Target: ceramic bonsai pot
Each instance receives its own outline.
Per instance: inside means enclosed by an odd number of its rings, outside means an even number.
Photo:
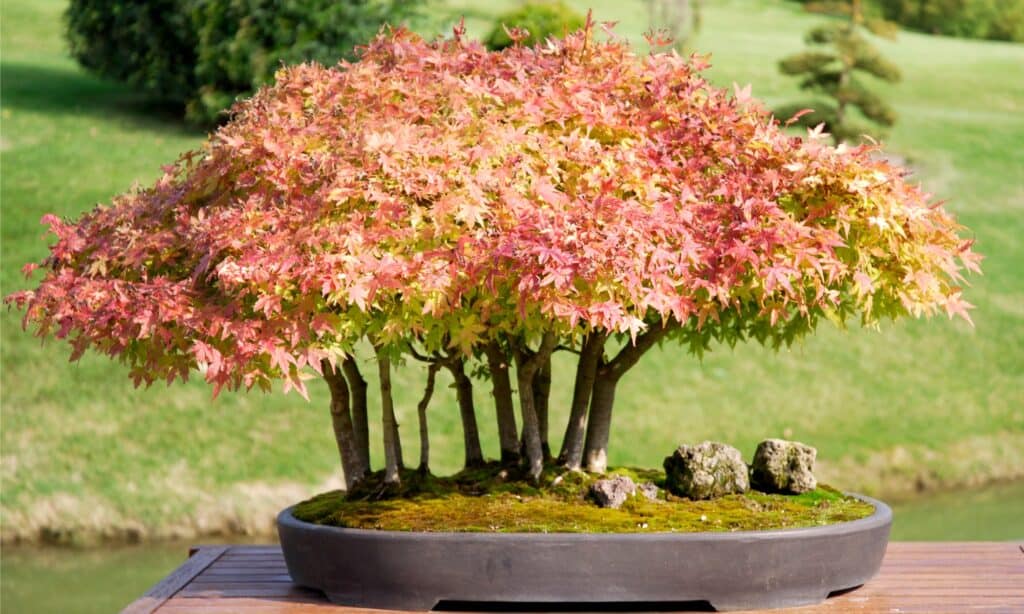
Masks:
[[[878,572],[887,544],[893,515],[889,507],[873,498],[859,497],[875,506],[874,514],[864,519],[818,527],[734,533],[649,533],[607,534],[565,533],[424,533],[338,528],[302,522],[287,509],[278,516],[279,535],[288,570],[296,584],[323,591],[333,603],[372,608],[426,610],[460,604],[490,605],[566,603],[665,604],[684,602],[706,602],[719,611],[796,606],[822,602],[832,593],[862,585]]]

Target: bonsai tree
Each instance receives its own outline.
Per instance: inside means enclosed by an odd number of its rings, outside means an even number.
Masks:
[[[780,348],[828,319],[839,325],[856,316],[869,327],[884,319],[945,313],[968,317],[960,286],[962,268],[976,270],[978,258],[950,215],[866,146],[829,148],[819,127],[804,139],[791,137],[744,89],[731,93],[712,86],[699,75],[705,64],[667,52],[637,58],[621,40],[598,41],[589,25],[563,40],[490,52],[457,29],[453,38],[428,42],[405,30],[381,33],[355,62],[329,67],[307,64],[280,70],[275,83],[234,107],[232,118],[198,151],[186,153],[151,187],[127,193],[73,221],[44,217],[56,239],[42,265],[39,287],[9,296],[38,334],[69,341],[73,360],[90,348],[125,362],[137,384],[182,380],[197,372],[214,388],[270,388],[276,382],[305,396],[307,377],[323,377],[331,390],[330,413],[347,485],[402,480],[403,456],[391,390],[392,369],[414,359],[429,363],[420,414],[422,470],[429,471],[427,405],[441,368],[455,377],[468,466],[483,463],[472,393],[473,383],[489,379],[502,461],[536,481],[551,458],[548,409],[553,352],[578,353],[570,416],[557,459],[568,468],[605,471],[616,389],[625,374],[658,343],[678,343],[698,356],[716,343],[757,342]],[[384,472],[372,474],[366,382],[354,353],[359,345],[373,347],[380,386]]]
[[[880,53],[864,35],[864,30],[893,39],[897,30],[894,24],[878,19],[865,19],[860,0],[845,0],[823,4],[818,10],[840,18],[840,20],[817,26],[806,34],[807,43],[827,50],[804,51],[785,58],[779,62],[780,71],[787,75],[802,77],[800,89],[825,96],[828,100],[816,100],[805,104],[815,109],[800,120],[809,127],[823,122],[836,144],[892,126],[897,118],[896,112],[876,93],[870,90],[862,76],[868,75],[887,82],[898,82],[902,76],[898,67]],[[874,127],[867,125],[851,116],[851,109],[857,109]],[[800,109],[797,105],[778,110],[781,116],[791,116]]]

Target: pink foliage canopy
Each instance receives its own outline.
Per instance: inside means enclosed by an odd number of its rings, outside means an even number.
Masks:
[[[150,188],[125,194],[73,221],[44,217],[55,237],[39,288],[9,296],[41,334],[69,339],[76,358],[90,347],[128,362],[137,383],[184,378],[199,365],[214,387],[267,386],[276,378],[302,390],[301,372],[337,356],[365,336],[384,346],[414,339],[428,347],[472,348],[496,333],[532,336],[551,329],[568,339],[592,327],[634,336],[657,322],[675,321],[691,332],[728,326],[764,341],[808,330],[823,316],[839,322],[856,313],[869,325],[884,317],[928,315],[938,310],[967,317],[959,286],[963,267],[976,270],[978,258],[952,217],[868,147],[828,147],[817,133],[804,140],[787,135],[745,90],[730,92],[710,86],[699,74],[705,62],[670,52],[638,57],[621,41],[598,42],[589,30],[541,45],[490,52],[460,36],[428,43],[406,30],[382,33],[354,64],[282,68],[275,83],[235,107],[231,120],[214,134],[202,150],[185,154]]]

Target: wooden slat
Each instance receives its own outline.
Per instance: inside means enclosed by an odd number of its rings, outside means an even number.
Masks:
[[[1019,543],[898,543],[890,544],[879,575],[865,586],[830,599],[822,604],[790,610],[772,610],[777,613],[810,614],[862,613],[1024,612],[1024,554]],[[203,569],[191,574],[188,580],[158,607],[161,614],[202,613],[219,614],[252,612],[262,614],[379,614],[383,611],[333,606],[318,592],[292,585],[278,547],[235,546],[223,551]]]
[[[176,593],[189,584],[192,579],[212,564],[229,549],[225,546],[203,547],[192,553],[187,561],[170,574],[155,585],[141,597],[122,610],[122,614],[150,614],[155,611]]]

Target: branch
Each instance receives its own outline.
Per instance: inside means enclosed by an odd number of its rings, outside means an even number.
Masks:
[[[532,376],[541,365],[546,358],[553,352],[557,345],[557,336],[551,332],[545,332],[540,345],[536,351],[530,350],[528,346],[524,343],[521,347],[517,347],[516,351],[519,356],[520,367],[524,373],[528,373]]]
[[[564,351],[578,355],[581,355],[581,350],[576,349],[569,346],[559,345],[554,348],[553,352]]]
[[[616,380],[636,364],[645,353],[665,337],[671,331],[679,328],[679,323],[673,319],[656,327],[652,327],[637,337],[635,342],[624,346],[612,360],[603,365],[601,371]]]
[[[417,407],[420,435],[420,472],[429,473],[429,441],[427,419],[427,408],[432,397],[435,385],[436,373],[441,368],[439,364],[435,363],[431,363],[428,369],[427,380],[423,396]]]
[[[413,346],[410,343],[408,346],[408,351],[413,358],[419,361],[424,363],[433,364],[437,362],[436,358],[427,357],[417,352]]]

